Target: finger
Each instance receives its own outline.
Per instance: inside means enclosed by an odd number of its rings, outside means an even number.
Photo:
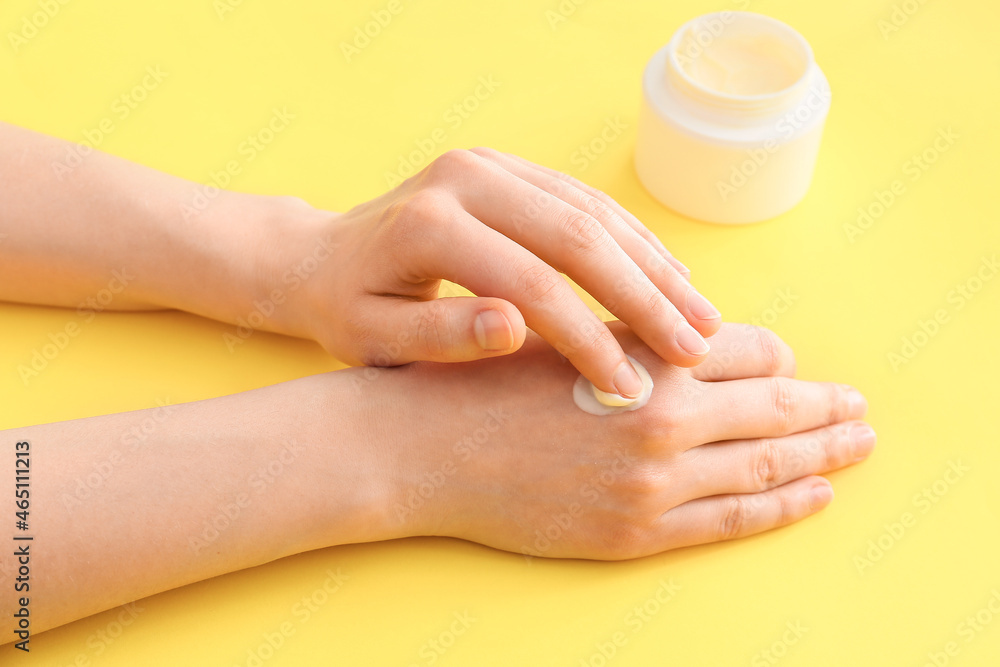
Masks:
[[[691,370],[692,377],[702,382],[713,382],[757,377],[778,376],[794,377],[796,367],[794,355],[790,347],[770,330],[746,324],[725,323],[712,339],[712,349],[703,363]]]
[[[692,401],[692,422],[697,425],[692,439],[704,443],[726,440],[779,437],[863,417],[867,410],[867,403],[861,393],[847,385],[801,381],[782,377],[745,379],[705,384],[706,391],[701,400]]]
[[[509,158],[527,167],[563,181],[602,201],[615,212],[644,239],[659,251],[686,280],[690,281],[691,270],[675,258],[656,236],[632,214],[609,195],[567,174],[532,162],[514,154],[504,153]]]
[[[526,324],[565,356],[585,376],[602,391],[635,397],[642,391],[642,382],[617,341],[608,328],[579,297],[561,275],[526,249],[462,211],[448,222],[450,242],[447,247],[432,243],[422,255],[424,264],[421,270],[426,278],[443,278],[463,286],[479,296],[499,298],[511,303],[520,311]],[[455,253],[452,248],[462,248],[462,253]]]
[[[463,179],[463,189],[455,194],[469,213],[493,229],[522,245],[546,263],[565,272],[600,302],[613,305],[609,310],[626,323],[660,356],[676,365],[690,367],[700,362],[709,349],[708,344],[669,300],[646,276],[609,234],[597,219],[517,177],[492,162],[482,159],[480,171],[488,181]],[[541,224],[525,221],[525,212],[536,206],[538,211],[529,215],[545,222]],[[495,192],[503,192],[507,196],[497,197]]]
[[[442,362],[463,362],[508,354],[520,348],[526,337],[525,321],[514,305],[501,299],[474,297],[451,297],[420,301],[401,299],[389,299],[378,297],[367,311],[365,330],[385,333],[383,340],[370,341],[363,360],[369,365],[391,366],[404,364],[419,360]]]
[[[642,271],[645,275],[670,301],[702,336],[710,336],[716,332],[721,324],[721,316],[718,310],[697,291],[669,260],[669,254],[662,251],[662,246],[654,235],[655,245],[642,235],[603,200],[579,188],[571,179],[561,178],[513,159],[508,155],[492,149],[479,148],[472,151],[494,162],[517,177],[554,196],[576,209],[597,219],[612,238]],[[614,304],[602,302],[614,313]],[[653,236],[646,230],[648,236]]]
[[[779,486],[808,475],[817,475],[841,468],[865,459],[874,448],[876,439],[874,430],[864,422],[852,421],[780,438],[719,442],[696,447],[680,455],[687,473],[672,491],[678,498],[685,499],[726,494],[758,493]]]
[[[675,507],[664,514],[661,520],[663,527],[660,550],[740,538],[791,524],[815,513],[827,506],[833,498],[833,491],[828,481],[821,477],[806,477],[761,493],[724,495],[700,498]]]

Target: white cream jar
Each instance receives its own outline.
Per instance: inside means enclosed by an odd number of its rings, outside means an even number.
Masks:
[[[752,12],[724,11],[695,18],[681,27],[666,46],[655,54],[645,69],[635,162],[638,176],[649,192],[664,205],[690,218],[719,223],[748,223],[772,218],[794,207],[805,195],[810,185],[831,97],[827,80],[815,62],[811,47],[798,32],[778,20]]]

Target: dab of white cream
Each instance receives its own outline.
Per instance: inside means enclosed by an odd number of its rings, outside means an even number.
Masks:
[[[622,412],[636,410],[644,406],[650,399],[653,387],[653,382],[651,376],[641,363],[634,358],[627,355],[629,359],[642,381],[644,387],[638,397],[630,399],[617,394],[609,394],[598,389],[582,375],[576,381],[573,388],[573,395],[576,405],[583,411],[598,416],[604,416]]]

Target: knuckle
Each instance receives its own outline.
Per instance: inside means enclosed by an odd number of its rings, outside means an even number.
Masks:
[[[770,402],[777,428],[783,434],[789,432],[794,424],[795,414],[795,398],[791,386],[780,377],[775,377],[770,380],[769,386]]]
[[[619,492],[625,496],[629,506],[644,516],[651,510],[653,505],[658,502],[662,485],[658,475],[650,470],[644,469],[640,466],[635,466],[624,475]]]
[[[613,337],[604,325],[599,323],[595,324],[588,320],[579,325],[572,332],[570,336],[564,343],[564,349],[570,357],[579,358],[583,357],[591,358],[610,353],[614,350],[616,343]]]
[[[619,217],[607,204],[596,197],[589,195],[578,190],[577,207],[582,211],[596,219],[608,219],[612,220]]]
[[[655,393],[650,405],[635,414],[642,414],[645,421],[641,426],[651,451],[673,451],[686,448],[688,437],[685,427],[691,424],[692,408],[681,394],[688,388],[686,383],[673,390],[668,390],[669,396],[665,399],[658,398]]]
[[[830,383],[828,386],[829,398],[829,410],[827,416],[827,424],[837,424],[847,419],[850,414],[849,396],[850,392],[847,386]]]
[[[396,226],[403,225],[407,226],[414,225],[421,227],[440,219],[445,209],[445,194],[433,188],[423,188],[393,202],[385,209],[384,219]]]
[[[793,499],[787,494],[777,494],[774,500],[777,506],[776,520],[773,527],[785,525],[791,521],[795,515]]]
[[[599,557],[606,560],[621,560],[633,558],[643,553],[643,548],[649,538],[650,529],[633,520],[626,517],[615,521],[600,532],[595,546]]]
[[[775,486],[780,476],[781,466],[781,451],[776,441],[772,439],[765,439],[756,444],[751,472],[752,477],[751,482],[752,488],[757,491],[769,489]]]
[[[737,538],[744,534],[748,526],[751,510],[747,502],[740,496],[731,496],[725,500],[721,522],[718,528],[720,540],[727,540]]]
[[[780,340],[777,335],[767,329],[757,327],[755,330],[755,341],[764,367],[768,375],[776,375],[781,371],[783,364],[783,347]]]
[[[668,301],[664,294],[651,285],[644,290],[640,298],[642,303],[643,313],[653,319],[659,320],[662,318],[666,318],[672,315],[672,309],[667,305]],[[678,322],[681,320],[676,318]]]
[[[428,177],[432,179],[451,179],[458,173],[465,172],[476,167],[482,158],[474,152],[463,149],[450,149],[437,158],[426,168]]]
[[[679,274],[665,256],[654,247],[648,244],[642,254],[635,262],[652,281],[660,281],[670,279]]]
[[[582,253],[589,253],[599,250],[607,243],[607,234],[600,222],[594,217],[582,211],[575,210],[565,214],[559,224],[564,241],[571,254]]]
[[[803,448],[803,458],[810,458],[818,462],[819,470],[824,471],[832,470],[847,463],[851,452],[850,426],[838,430],[836,434],[832,433],[830,429],[823,429],[816,435],[808,439]]]
[[[426,307],[415,320],[415,337],[422,349],[433,358],[442,357],[447,348],[447,329],[448,321],[444,308]]]
[[[517,290],[529,302],[535,304],[543,304],[551,301],[557,296],[562,278],[546,265],[539,263],[534,263],[521,272],[516,283]]]
[[[489,147],[482,146],[478,146],[468,150],[472,153],[480,157],[489,159],[494,158],[500,155],[499,151],[496,150]]]

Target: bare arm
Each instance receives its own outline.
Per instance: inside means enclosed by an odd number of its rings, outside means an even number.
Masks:
[[[0,432],[1,469],[10,471],[17,442],[30,442],[30,494],[31,574],[29,597],[34,633],[166,589],[311,549],[415,535],[448,535],[532,556],[614,559],[631,558],[683,546],[740,537],[790,523],[823,509],[833,496],[829,483],[817,475],[864,459],[874,446],[874,432],[860,420],[867,409],[863,396],[847,386],[791,380],[794,364],[790,349],[769,332],[746,326],[725,326],[707,363],[690,370],[667,364],[623,326],[612,326],[619,340],[649,371],[656,385],[649,403],[640,410],[604,417],[585,414],[573,402],[572,387],[579,374],[552,348],[534,336],[515,354],[470,364],[419,363],[392,369],[354,368],[197,403]],[[13,548],[0,553],[0,641],[12,641],[7,626],[17,608]]]
[[[704,339],[718,331],[722,317],[687,280],[687,271],[646,227],[605,194],[573,179],[489,148],[449,152],[393,190],[342,215],[315,209],[295,198],[249,195],[204,187],[94,150],[81,157],[75,145],[0,123],[0,254],[0,299],[90,309],[176,308],[232,323],[316,340],[339,359],[355,364],[400,365],[416,360],[465,361],[509,354],[521,346],[529,326],[558,349],[603,391],[634,396],[642,386],[616,339],[559,274],[565,272],[626,323],[663,358],[685,368],[699,364],[710,349]],[[479,298],[437,298],[441,278],[464,285]]]
[[[13,469],[16,443],[23,443],[29,478],[28,529],[17,534],[35,539],[13,543],[30,551],[30,573],[21,592],[14,592],[18,565],[7,537],[0,572],[0,618],[4,618],[1,644],[11,640],[10,625],[19,597],[28,597],[33,633],[148,595],[326,545],[386,539],[388,470],[373,448],[366,447],[361,411],[346,398],[350,372],[315,376],[241,394],[204,401],[0,432],[0,447],[6,468]],[[9,498],[12,474],[3,483],[5,508],[14,508]]]
[[[274,254],[274,241],[303,216],[322,214],[291,198],[274,198],[221,191],[208,200],[205,187],[95,150],[80,157],[76,145],[0,122],[0,232],[6,236],[0,246],[0,300],[92,309],[97,295],[111,293],[113,299],[102,298],[97,307],[112,310],[176,308],[231,322],[252,309],[252,300],[265,292],[263,269],[268,253]]]

